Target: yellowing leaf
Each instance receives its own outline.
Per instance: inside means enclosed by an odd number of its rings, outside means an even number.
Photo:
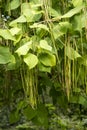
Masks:
[[[21,29],[17,27],[13,27],[15,28],[12,28],[9,30],[13,36],[18,34],[21,30]]]
[[[31,47],[32,42],[31,41],[26,43],[25,44],[17,49],[16,52],[19,56],[22,55],[26,55]]]
[[[24,62],[28,65],[29,69],[30,69],[34,68],[37,64],[38,63],[38,59],[37,56],[31,53],[27,54],[24,58]]]
[[[12,36],[11,32],[7,29],[0,29],[0,36],[7,40],[11,40],[15,41],[16,40],[15,37]]]
[[[43,49],[50,51],[52,51],[52,47],[49,45],[48,44],[46,40],[41,40],[40,43],[40,47]]]

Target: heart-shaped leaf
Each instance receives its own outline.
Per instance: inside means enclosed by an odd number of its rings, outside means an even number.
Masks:
[[[31,53],[27,54],[24,58],[24,62],[28,65],[29,69],[30,69],[34,68],[37,64],[38,63],[38,59],[37,56]]]
[[[40,53],[39,55],[39,59],[42,64],[46,66],[51,66],[51,67],[56,65],[56,59],[55,55],[54,55],[50,53]]]
[[[40,47],[43,49],[50,51],[52,51],[52,47],[49,45],[48,44],[46,40],[41,40],[40,43]]]
[[[25,44],[17,49],[16,52],[19,56],[24,55],[26,55],[31,47],[32,43],[31,41],[26,43]]]

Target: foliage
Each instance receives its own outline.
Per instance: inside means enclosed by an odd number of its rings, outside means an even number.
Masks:
[[[22,115],[26,121],[30,122],[38,128],[42,126],[42,129],[71,129],[85,129],[86,122],[84,123],[85,114],[87,106],[87,55],[86,53],[87,49],[86,45],[87,37],[87,23],[86,25],[87,17],[87,2],[82,0],[59,0],[41,0],[43,1],[37,0],[1,0],[0,3],[0,87],[0,104],[2,108],[5,105],[9,106],[10,111],[9,120],[10,124],[20,122]],[[72,121],[67,120],[69,116],[69,114],[72,115],[72,111],[75,112],[75,116],[77,121],[72,128],[74,117],[71,117]],[[62,113],[62,116],[57,114]],[[51,104],[53,106],[48,106]],[[84,115],[82,118],[82,114]],[[29,123],[28,126],[29,129]]]

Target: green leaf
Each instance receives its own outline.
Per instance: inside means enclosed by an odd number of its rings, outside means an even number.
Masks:
[[[8,47],[4,47],[0,46],[0,64],[6,64],[10,62],[12,62],[12,57],[13,57],[11,53],[10,52]]]
[[[25,123],[20,124],[16,126],[16,129],[19,130],[35,130],[37,128],[34,126],[30,126],[29,122],[25,122]]]
[[[38,8],[37,9],[33,8],[33,4],[31,3],[32,4],[27,3],[23,3],[22,6],[22,12],[25,17],[26,17],[28,23],[29,22],[33,22],[37,21],[41,18],[42,14],[42,11],[39,11],[37,10]]]
[[[26,18],[28,23],[29,22],[33,22],[37,21],[41,18],[42,14],[41,13],[43,12],[39,11],[35,11],[31,9],[27,9],[23,11],[23,14]]]
[[[56,65],[56,59],[55,55],[54,55],[50,53],[40,53],[39,55],[39,59],[41,63],[45,66],[51,66],[51,67]]]
[[[75,7],[78,6],[82,5],[83,4],[83,0],[72,0],[72,2]]]
[[[13,27],[15,28],[12,28],[9,30],[13,36],[19,34],[19,33],[21,30],[21,29],[17,27]]]
[[[72,29],[72,27],[71,23],[70,23],[66,21],[67,22],[61,22],[58,24],[53,26],[53,31],[52,29],[54,37],[56,39],[57,39],[61,36],[67,33],[67,31]]]
[[[39,63],[38,65],[39,71],[51,73],[51,67],[47,66],[42,65],[44,64]]]
[[[14,70],[18,69],[21,65],[22,62],[20,58],[16,55],[15,58],[12,54],[13,57],[10,62],[11,63],[6,64],[6,71],[10,70]]]
[[[59,25],[59,31],[64,34],[68,31],[67,30],[71,29],[72,27],[72,25],[70,23],[66,21],[67,22],[60,22]]]
[[[30,69],[34,68],[37,64],[38,63],[38,59],[37,56],[31,53],[27,54],[24,58],[24,62],[28,65],[29,69]]]
[[[71,29],[76,30],[81,32],[83,27],[84,27],[85,23],[85,21],[82,21],[83,19],[82,20],[83,16],[82,14],[78,14],[80,15],[75,15],[73,19],[72,20],[72,26],[73,28]],[[79,19],[80,19],[80,20],[79,21]]]
[[[80,58],[78,58],[78,63],[87,67],[87,55],[85,55]]]
[[[43,104],[39,104],[37,110],[37,116],[35,117],[33,121],[36,125],[48,127],[48,113],[44,105]]]
[[[60,17],[60,14],[58,13],[59,12],[54,9],[50,7],[49,6],[48,12],[49,10],[49,14],[53,17]]]
[[[31,47],[32,49],[32,42],[31,41],[24,44],[24,45],[20,47],[15,51],[19,56],[24,55],[26,55],[28,52]]]
[[[30,120],[35,117],[37,113],[36,110],[35,111],[32,107],[28,106],[29,107],[26,107],[23,111],[24,116],[29,120]]]
[[[50,51],[52,51],[52,47],[49,45],[48,44],[46,40],[41,40],[40,43],[40,47],[43,49]]]
[[[63,18],[69,18],[78,13],[84,8],[84,5],[80,5],[82,6],[74,7],[76,8],[72,9],[68,12],[62,16],[60,17]]]
[[[11,24],[8,25],[13,26],[14,26],[18,23],[25,23],[26,21],[26,19],[24,15],[21,15],[21,16],[9,23]]]
[[[79,96],[77,95],[70,95],[70,103],[76,103],[77,105],[79,98]]]
[[[49,32],[49,27],[48,29],[47,25],[43,24],[34,23],[31,27],[30,25],[30,28],[40,28],[45,30]]]
[[[0,36],[7,40],[10,40],[15,41],[16,40],[15,37],[12,36],[11,32],[7,29],[0,29]]]
[[[40,39],[41,39],[47,36],[48,34],[49,33],[45,30],[41,28],[37,28],[36,31],[36,33]]]
[[[8,7],[12,10],[13,10],[19,7],[20,5],[20,0],[12,0],[10,3],[10,7]]]
[[[21,37],[22,39],[22,34],[21,33],[18,35],[16,35],[16,41],[14,41],[13,45],[14,43],[14,47],[19,41],[20,43]]]
[[[19,113],[15,112],[17,111],[13,111],[10,113],[9,120],[10,124],[11,124],[15,123],[19,121],[20,117]]]
[[[82,97],[80,94],[78,103],[84,105],[84,104],[86,100],[83,96]]]
[[[69,59],[73,60],[79,57],[81,57],[81,55],[71,47],[67,46],[66,49],[66,55]]]
[[[59,30],[60,27],[58,23],[56,26],[55,24],[52,31],[53,31],[54,38],[56,39],[63,35],[64,33]]]

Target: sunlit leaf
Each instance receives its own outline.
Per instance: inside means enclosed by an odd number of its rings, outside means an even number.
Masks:
[[[53,31],[52,29],[55,40],[56,39],[63,35],[67,33],[67,31],[71,30],[72,28],[71,22],[70,24],[67,20],[66,22],[59,22],[59,24],[53,26]]]
[[[77,7],[76,7],[72,9],[68,12],[62,16],[60,17],[63,18],[69,18],[78,13],[84,8],[84,5],[82,5]]]
[[[13,36],[18,34],[21,30],[21,29],[17,27],[13,27],[15,28],[12,28],[9,30]]]
[[[29,22],[33,22],[37,21],[41,18],[42,14],[42,11],[38,11],[37,9],[33,8],[32,7],[33,4],[31,3],[32,4],[27,3],[23,3],[22,6],[22,12],[25,17],[26,17],[28,23]]]
[[[33,22],[37,21],[41,18],[42,14],[41,13],[43,12],[39,11],[35,11],[31,9],[27,9],[23,11],[23,14],[26,18],[28,23],[29,22]]]
[[[31,26],[29,27],[32,28],[40,28],[45,30],[49,32],[49,27],[48,29],[47,25],[43,24],[39,24],[35,23]]]
[[[54,9],[50,7],[49,6],[48,12],[49,10],[49,14],[53,17],[60,17],[60,16],[59,12]]]
[[[52,47],[49,45],[48,44],[46,40],[41,40],[40,43],[40,47],[43,49],[50,51],[52,51]]]
[[[12,36],[11,32],[7,29],[0,29],[0,36],[7,40],[10,40],[15,41],[16,40],[15,37]]]
[[[78,6],[82,5],[83,1],[84,0],[72,0],[72,2],[75,7]]]
[[[25,23],[26,21],[26,20],[25,16],[22,15],[20,16],[16,19],[9,23],[11,24],[8,25],[13,26],[14,26],[18,23]]]
[[[34,68],[37,64],[38,63],[38,59],[37,56],[31,53],[27,54],[24,58],[24,62],[28,65],[29,69],[30,69]]]
[[[26,55],[31,47],[33,46],[31,46],[32,44],[31,40],[30,42],[25,43],[25,44],[17,49],[16,52],[19,56],[22,55]]]
[[[20,34],[16,36],[16,41],[14,41],[13,45],[14,43],[14,46],[21,40],[22,36],[21,32]]]
[[[20,5],[20,0],[12,0],[10,4],[10,9],[13,10],[19,7]]]
[[[67,33],[68,30],[71,29],[72,25],[68,22],[67,21],[65,22],[60,22],[59,25],[59,31],[63,33],[63,34]]]

